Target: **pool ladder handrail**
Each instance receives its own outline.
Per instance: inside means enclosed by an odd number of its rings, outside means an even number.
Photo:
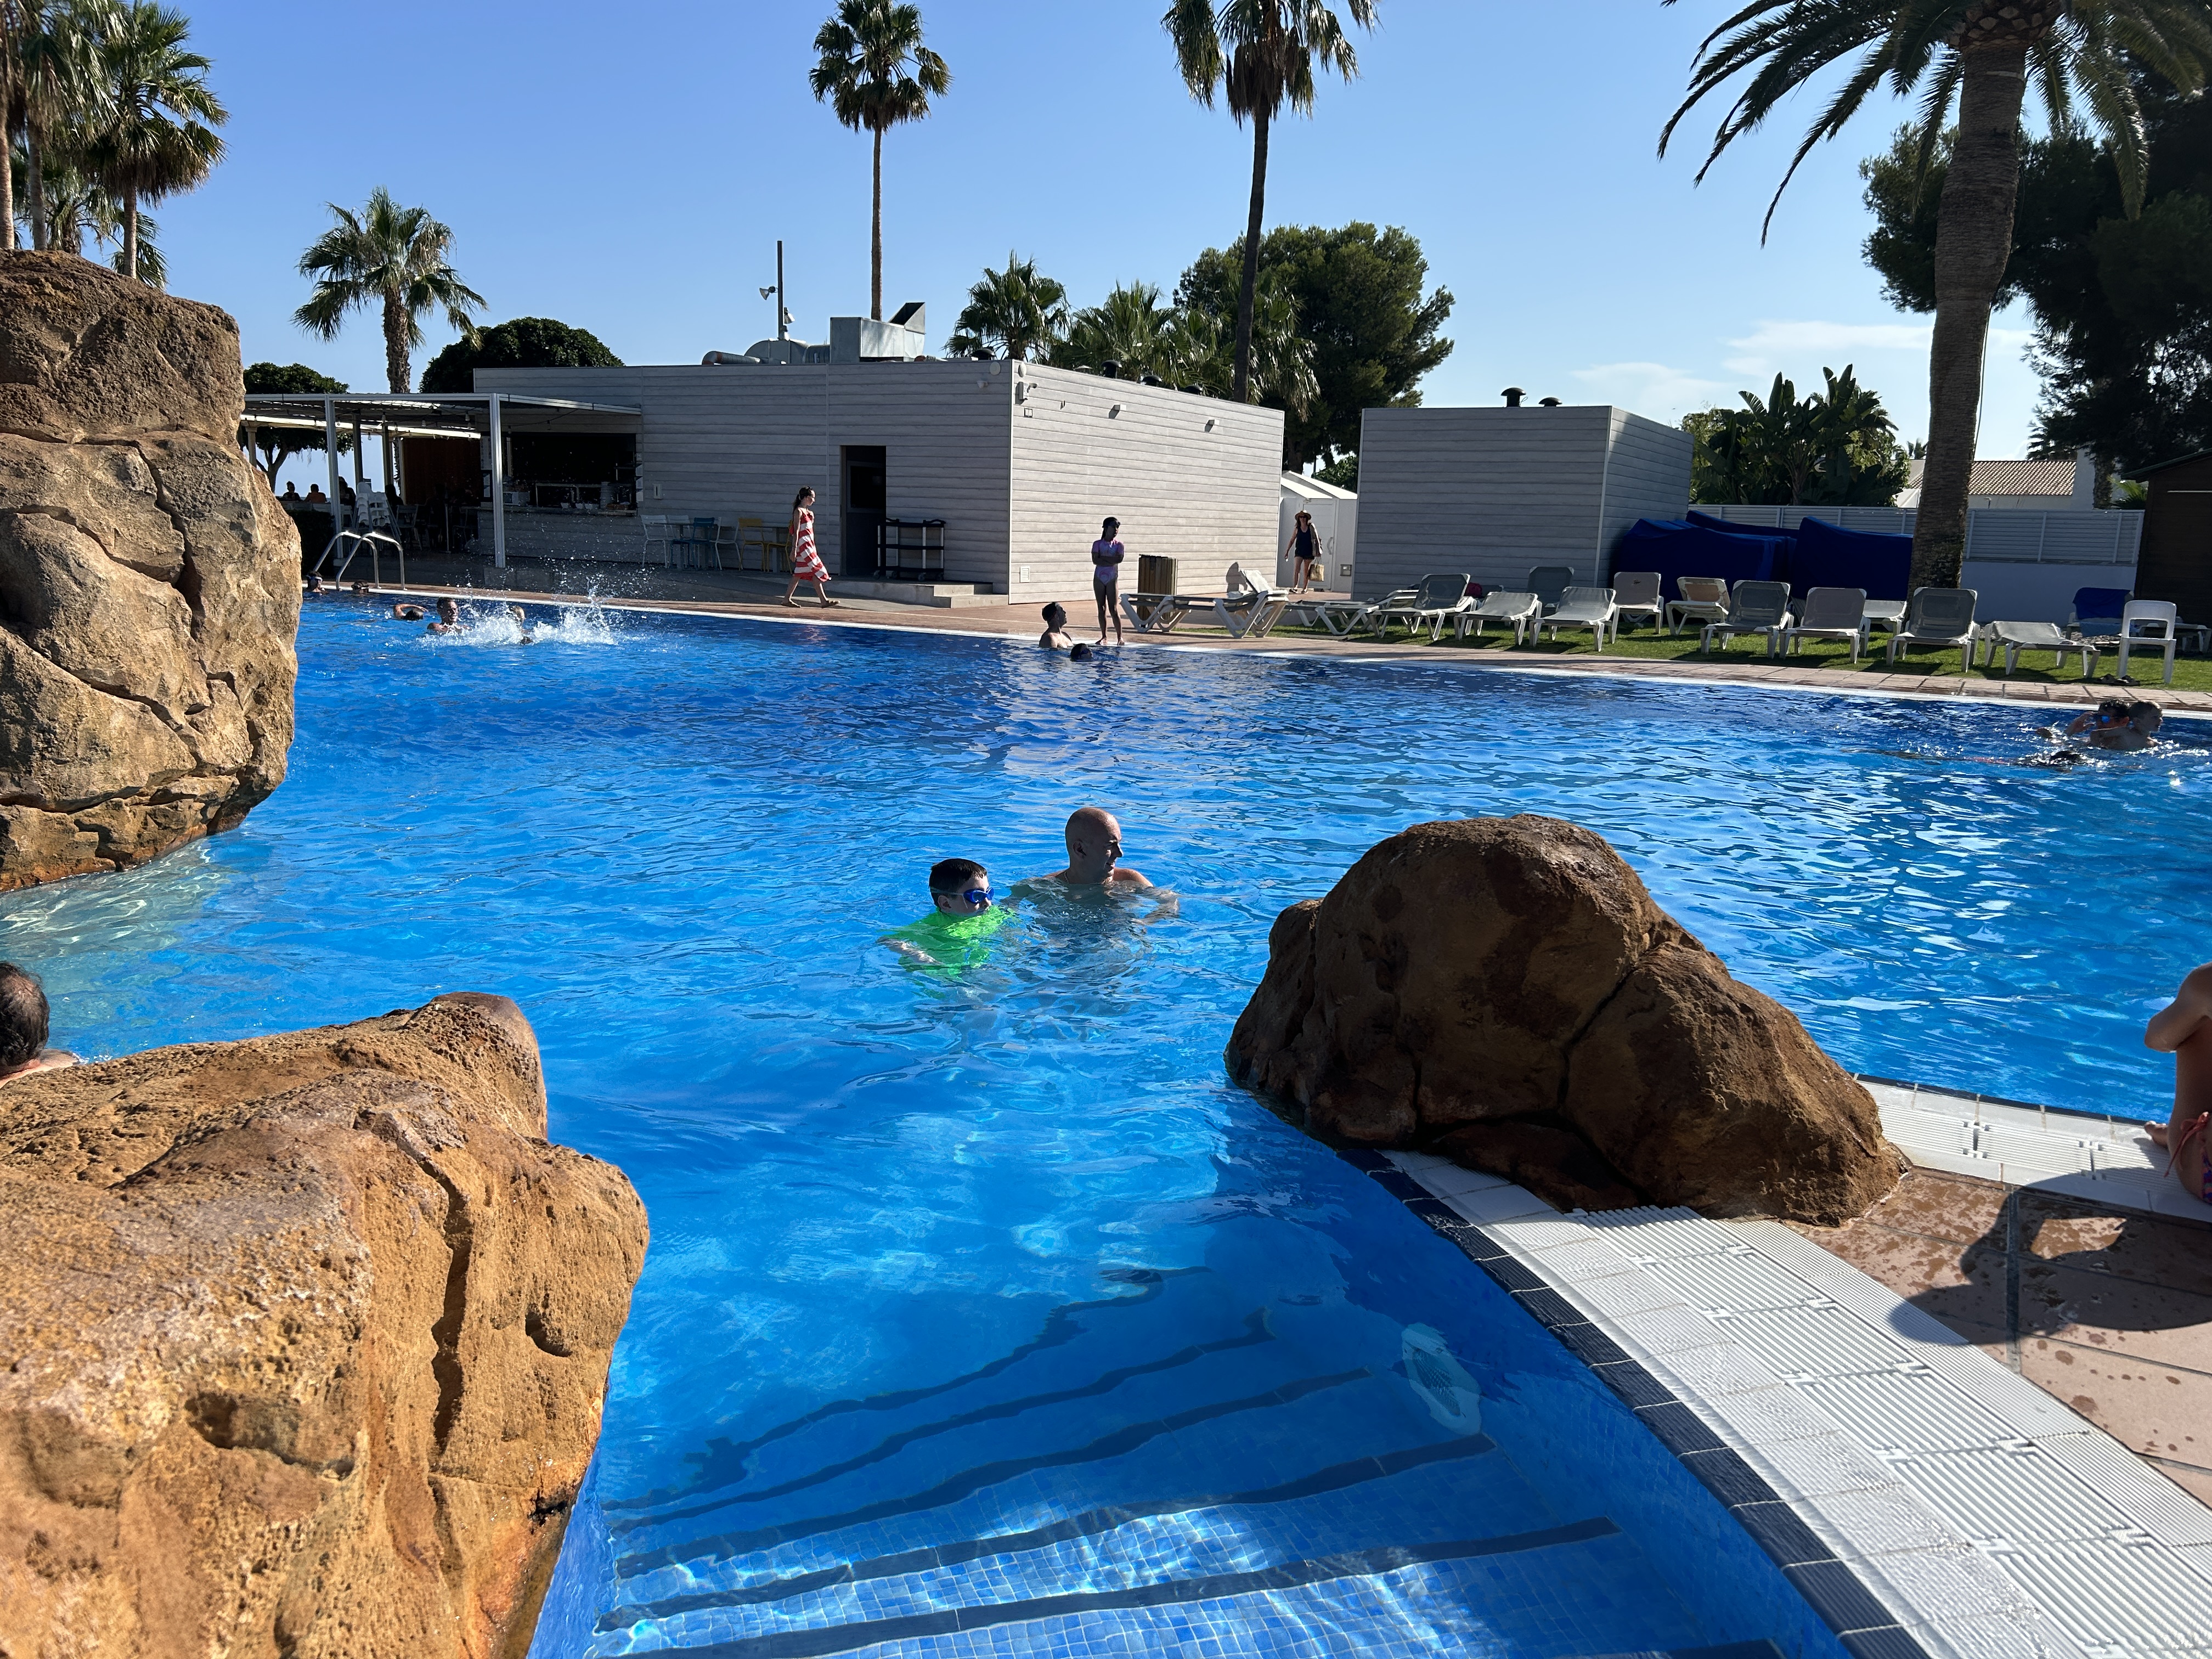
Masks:
[[[399,560],[399,586],[404,589],[406,586],[404,544],[392,536],[383,532],[346,529],[335,533],[312,568],[312,574],[319,575],[341,543],[349,544],[331,580],[342,584],[351,561],[366,546],[372,558],[372,581],[380,588],[380,545],[392,545]]]

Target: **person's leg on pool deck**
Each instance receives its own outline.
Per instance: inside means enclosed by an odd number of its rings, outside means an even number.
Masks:
[[[2172,1002],[2149,1021],[2143,1037],[2147,1047],[2176,1054],[2175,1097],[2168,1125],[2151,1129],[2153,1142],[2168,1150],[2174,1173],[2191,1196],[2212,1203],[2207,1183],[2212,1177],[2212,1163],[2208,1163],[2207,1138],[2212,1135],[2212,964],[2205,964],[2186,975]]]

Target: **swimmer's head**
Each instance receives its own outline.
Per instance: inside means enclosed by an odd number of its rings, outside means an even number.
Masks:
[[[941,860],[932,866],[927,879],[932,896],[939,912],[957,916],[976,915],[991,908],[992,901],[990,880],[985,866],[971,860],[956,858]]]
[[[1049,603],[1042,609],[1042,617],[1049,627],[1056,630],[1064,626],[1066,620],[1066,612],[1062,605],[1056,601]]]
[[[2129,699],[2118,697],[2100,699],[2095,712],[2100,724],[2116,725],[2128,722],[2136,705]]]
[[[2128,719],[2134,729],[2146,738],[2155,735],[2162,725],[2163,714],[2160,705],[2146,700],[2136,702],[2130,706]]]
[[[1088,644],[1078,641],[1072,648],[1068,655],[1072,661],[1085,662],[1092,660],[1095,653]]]
[[[437,612],[440,621],[450,623],[459,620],[459,608],[457,601],[450,598],[442,598],[437,601]]]
[[[368,595],[372,591],[369,583],[364,580],[356,580],[352,585],[351,592],[356,595]]]

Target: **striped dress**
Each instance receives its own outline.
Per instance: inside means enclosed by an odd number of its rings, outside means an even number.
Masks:
[[[799,578],[824,582],[830,580],[830,575],[817,550],[814,532],[814,514],[810,509],[799,509],[796,514],[797,529],[793,551],[793,567],[794,574]]]

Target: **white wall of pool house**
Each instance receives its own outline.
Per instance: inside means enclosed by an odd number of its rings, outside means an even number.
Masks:
[[[1106,514],[1119,517],[1130,562],[1123,589],[1135,587],[1135,559],[1150,553],[1176,559],[1179,586],[1211,587],[1233,560],[1269,569],[1279,495],[1282,412],[1091,374],[1002,361],[477,370],[475,389],[638,406],[642,416],[605,430],[636,430],[640,513],[783,525],[800,483],[817,489],[817,541],[833,576],[846,570],[840,523],[841,455],[852,447],[884,449],[889,517],[945,520],[945,582],[975,584],[1018,603],[1089,592],[1089,549]],[[524,538],[544,533],[556,555],[572,526],[509,517],[509,552],[539,552]],[[643,534],[588,518],[572,526],[602,548],[615,538]]]

